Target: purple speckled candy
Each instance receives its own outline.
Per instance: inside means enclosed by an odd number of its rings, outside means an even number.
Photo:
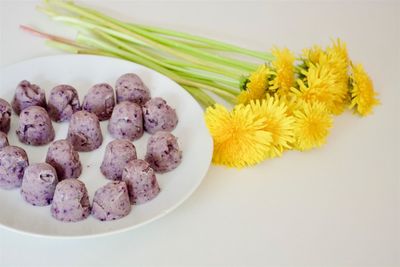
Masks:
[[[159,131],[172,131],[176,126],[178,122],[176,111],[168,105],[166,101],[161,98],[157,97],[148,101],[143,107],[144,126],[145,130],[151,134],[153,134]]]
[[[126,183],[121,181],[113,181],[100,188],[96,191],[93,199],[92,210],[92,215],[96,218],[102,221],[107,221],[119,219],[129,214],[131,210],[131,206]]]
[[[51,213],[54,218],[61,221],[68,222],[76,222],[84,219],[89,216],[91,211],[89,199],[87,190],[83,182],[77,179],[65,179],[57,184],[55,191],[51,208]]]
[[[7,134],[3,132],[0,131],[0,149],[4,147],[9,146],[9,142],[7,136]]]
[[[25,201],[35,206],[46,206],[51,204],[56,186],[58,182],[56,171],[52,166],[46,163],[38,163],[29,166],[25,169],[21,189],[21,194]]]
[[[47,112],[43,107],[35,106],[31,106],[21,111],[19,119],[19,126],[16,132],[19,139],[23,143],[28,144],[36,146],[43,145],[53,141],[55,136],[55,132],[50,119]]]
[[[122,172],[125,166],[128,162],[137,158],[136,150],[134,145],[129,141],[125,139],[115,140],[111,142],[107,145],[103,161],[100,168],[102,173],[109,179],[114,180],[121,180],[122,176]]]
[[[28,107],[33,106],[40,106],[46,109],[46,102],[45,91],[35,84],[31,84],[29,81],[23,80],[18,85],[13,99],[11,104],[14,111],[19,115],[21,111]]]
[[[142,112],[141,108],[137,104],[125,101],[115,106],[110,120],[108,125],[108,129],[110,133],[114,138],[121,139],[128,139],[132,141],[142,137],[143,133],[143,119]]]
[[[157,172],[167,172],[172,170],[176,168],[180,164],[182,157],[182,151],[180,151],[177,139],[175,136],[168,132],[164,132],[160,131],[151,136],[148,141],[147,146],[147,152],[145,158],[152,168]]]
[[[57,173],[58,179],[61,180],[71,178],[78,178],[81,174],[82,170],[82,166],[80,160],[78,152],[75,151],[71,143],[67,140],[57,140],[49,146],[46,158],[46,162],[54,167]]]
[[[5,132],[3,133],[8,133],[10,129],[11,115],[11,107],[9,103],[5,100],[0,98],[0,131]]]
[[[133,73],[127,73],[118,78],[116,82],[116,87],[115,85],[116,90],[117,102],[119,103],[125,101],[133,102],[141,106],[145,104],[150,98],[150,91],[140,78],[139,76]]]
[[[71,86],[67,85],[58,85],[51,90],[48,102],[48,109],[49,115],[51,119],[57,122],[69,121],[73,113],[80,110],[80,103],[78,95],[76,89]]]
[[[88,151],[92,151],[98,148],[102,144],[103,138],[100,127],[99,121],[96,115],[92,113],[85,111],[78,111],[72,115],[69,126],[67,138],[71,143],[76,151],[84,152]]]
[[[105,83],[101,83],[95,85],[90,88],[88,93],[84,98],[82,106],[82,109],[92,113],[96,114],[100,121],[107,120],[110,118],[115,104],[114,90],[109,84]]]
[[[28,158],[26,152],[22,148],[14,146],[6,146],[0,150],[0,187],[4,189],[11,189],[16,188],[21,186],[22,181],[25,169],[29,164]]]
[[[156,197],[160,191],[160,188],[157,181],[154,171],[147,162],[143,160],[138,159],[129,162],[125,167],[123,171],[122,177],[122,181],[126,182],[131,204],[142,204]]]

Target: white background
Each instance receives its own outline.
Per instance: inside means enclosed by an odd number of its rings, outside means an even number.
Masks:
[[[383,104],[376,109],[374,115],[361,119],[348,113],[335,119],[334,127],[324,148],[306,153],[288,152],[281,158],[268,161],[255,167],[239,171],[212,166],[203,183],[190,199],[170,215],[137,230],[102,238],[78,240],[54,240],[30,237],[0,229],[0,266],[233,266],[399,266],[399,240],[400,236],[399,215],[400,200],[399,167],[399,113],[400,89],[399,85],[400,61],[399,47],[400,7],[399,2],[287,2],[283,3],[241,2],[153,2],[91,1],[90,5],[136,22],[163,26],[233,42],[256,49],[268,49],[273,45],[286,46],[297,51],[313,44],[328,44],[331,37],[339,37],[346,41],[352,60],[362,63],[373,78]],[[28,24],[52,32],[73,36],[73,31],[65,29],[34,10],[36,1],[0,1],[0,67],[34,57],[60,53],[45,46],[42,41],[18,30],[18,24]]]

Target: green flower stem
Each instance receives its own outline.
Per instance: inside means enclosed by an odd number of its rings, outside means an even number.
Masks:
[[[128,51],[138,55],[147,60],[149,60],[171,70],[180,72],[185,73],[187,77],[194,78],[204,79],[209,80],[213,80],[221,83],[239,88],[238,83],[230,82],[223,78],[219,78],[218,76],[212,76],[212,77],[208,74],[202,74],[193,70],[186,69],[164,62],[164,60],[160,58],[156,58],[145,53],[127,44],[120,40],[100,31],[94,30],[95,33],[105,39]]]
[[[156,64],[158,64],[165,68],[170,69],[184,73],[187,78],[195,79],[196,81],[200,81],[209,80],[210,78],[206,76],[198,74],[199,73],[189,73],[184,69],[163,63],[162,61],[147,55],[129,46],[125,43],[111,36],[101,32],[97,31],[95,32],[111,43],[115,44],[116,45],[121,48],[125,48],[128,52],[130,52],[139,56],[145,60],[148,60]],[[233,89],[232,88],[221,85],[215,85],[215,87],[231,93],[234,94],[238,93],[238,91]],[[209,83],[203,82],[203,84],[210,85]]]
[[[238,79],[244,75],[232,74],[215,70],[210,70],[209,68],[202,66],[201,66],[188,62],[175,59],[165,58],[162,60],[166,63],[182,67],[188,69],[194,69],[209,73],[211,73],[215,75],[218,75],[219,79],[225,79],[226,83],[229,83],[235,87],[239,86]],[[147,54],[154,57],[157,57],[164,56],[159,53],[153,49],[148,49],[144,47],[137,47],[137,49],[142,51]]]
[[[62,43],[55,41],[51,40],[47,40],[45,44],[51,47],[59,49],[67,52],[72,53],[78,54],[79,53],[79,49],[78,47],[63,43]]]
[[[149,47],[139,46],[139,45],[135,48],[146,54],[155,58],[164,57],[162,62],[176,66],[182,67],[186,69],[195,70],[199,70],[203,73],[207,72],[207,75],[210,75],[210,79],[216,77],[225,83],[237,88],[240,84],[237,80],[244,76],[243,74],[239,75],[238,74],[234,74],[218,71],[214,69],[212,70],[206,67],[194,64],[189,62],[176,59],[172,59],[168,57],[165,57],[165,55],[154,49]]]
[[[48,0],[47,2],[63,8],[71,12],[79,15],[84,18],[89,19],[93,22],[91,23],[87,22],[81,18],[77,18],[65,16],[61,16],[53,17],[55,20],[60,21],[72,23],[85,27],[92,29],[96,28],[107,32],[116,36],[120,38],[124,38],[129,37],[129,40],[135,43],[140,43],[156,47],[164,51],[181,57],[189,61],[189,57],[180,53],[173,51],[169,48],[147,39],[120,26],[116,25],[89,12],[70,3],[60,1],[56,0]],[[99,23],[103,25],[103,27],[99,25],[93,23]]]
[[[163,66],[176,72],[183,73],[188,77],[211,81],[214,81],[224,85],[228,87],[233,87],[231,88],[239,89],[239,82],[231,81],[229,81],[220,76],[214,76],[207,74],[202,74],[196,71],[180,68],[173,66],[169,67],[166,65]],[[161,64],[161,62],[158,63]]]
[[[236,94],[236,91],[231,92],[213,87],[202,83],[188,80],[181,77],[177,74],[157,64],[147,60],[137,55],[115,47],[105,42],[98,40],[94,38],[82,35],[78,35],[77,40],[80,44],[87,45],[98,48],[106,50],[107,52],[115,54],[119,56],[146,66],[151,68],[163,74],[168,76],[172,79],[181,84],[204,89],[217,94],[222,95],[228,99],[234,100],[236,98],[231,94]]]
[[[60,42],[51,40],[47,40],[46,43],[48,46],[71,53],[80,54],[84,54],[99,55],[104,56],[115,57],[115,55],[113,54],[98,50],[95,50],[87,48],[87,49]]]
[[[211,43],[204,42],[200,42],[196,40],[192,40],[189,38],[186,39],[182,38],[176,38],[171,34],[168,38],[174,38],[175,41],[183,43],[187,45],[194,46],[194,47],[208,50],[217,51],[227,51],[232,52],[235,50],[231,49],[228,49],[221,46],[216,46]],[[82,9],[90,13],[92,13],[104,19],[112,21],[114,23],[120,23],[122,22],[112,17],[99,12],[93,9],[86,7],[82,6],[78,6]],[[126,23],[127,27],[129,24],[130,26],[139,27],[145,30],[147,30],[144,25],[140,25],[131,23]],[[48,13],[50,16],[56,14],[53,12],[46,12],[44,9],[43,13]],[[258,52],[258,53],[262,54],[264,52]],[[77,6],[79,5],[75,4],[73,5]],[[154,31],[151,31],[156,33],[155,29]],[[257,53],[257,51],[252,51],[256,53]],[[260,59],[265,59],[264,57]],[[229,47],[229,44],[225,44],[228,45]]]
[[[214,62],[217,62],[225,64],[229,64],[230,66],[234,66],[241,70],[254,71],[258,65],[249,63],[239,60],[223,57],[217,54],[212,54],[185,44],[177,42],[173,40],[160,36],[152,34],[147,31],[134,27],[127,27],[132,31],[137,33],[148,38],[170,47],[173,47],[182,51],[187,51],[189,54],[199,56],[197,57],[208,59]]]
[[[270,53],[257,51],[240,47],[219,41],[199,36],[197,36],[181,32],[156,27],[137,24],[129,24],[133,27],[138,27],[152,32],[161,34],[169,36],[178,37],[183,39],[195,41],[203,43],[209,45],[210,47],[219,49],[219,50],[235,52],[239,54],[250,56],[266,61],[270,61],[274,60],[274,56]]]
[[[181,73],[177,72],[178,75],[182,77],[187,78],[192,81],[197,82],[220,89],[224,91],[231,92],[231,93],[236,96],[241,92],[238,90],[236,90],[230,87],[228,87],[222,84],[216,83],[215,81],[205,78],[207,79],[196,77],[191,76],[185,73]]]
[[[120,49],[90,37],[86,37],[82,35],[78,35],[77,40],[75,41],[44,33],[23,25],[21,28],[31,33],[47,39],[47,44],[53,47],[64,50],[69,52],[102,55],[122,58],[127,60],[134,61],[154,69],[165,75],[169,76],[178,82],[186,84],[192,84],[193,88],[200,87],[196,90],[201,90],[202,87],[224,97],[228,100],[234,102],[234,97],[227,92],[226,91],[218,90],[218,88],[211,88],[210,86],[199,83],[194,83],[181,78],[177,74],[158,65],[152,62],[147,61],[144,59]]]
[[[82,15],[86,15],[93,19],[93,15],[99,23],[105,22],[111,22],[122,27],[146,37],[155,40],[159,42],[188,52],[192,55],[196,55],[202,58],[207,58],[211,59],[215,62],[224,63],[229,64],[229,66],[235,66],[248,71],[254,71],[257,67],[256,65],[242,61],[229,58],[222,57],[222,56],[206,52],[190,46],[181,43],[175,42],[172,40],[155,35],[150,32],[146,31],[127,23],[122,22],[104,15],[98,12],[91,12],[92,10],[88,8],[82,8],[79,6],[71,3],[65,3],[63,7],[70,6],[69,10],[77,12]]]
[[[220,50],[224,51],[228,51],[235,52],[239,54],[250,56],[266,61],[270,61],[274,60],[274,56],[270,53],[266,52],[262,52],[241,47],[227,43],[203,37],[189,34],[185,33],[157,27],[130,23],[125,23],[131,27],[141,28],[145,30],[160,34],[181,38],[186,40],[195,41],[191,44],[195,45],[195,42],[206,44],[205,46],[198,46],[201,47]],[[80,6],[83,9],[107,20],[111,21],[115,23],[119,23],[120,21],[114,18],[101,13],[89,8]]]
[[[186,85],[201,88],[205,89],[209,91],[217,94],[220,95],[220,94],[225,96],[232,101],[234,101],[236,100],[235,96],[237,93],[237,91],[233,90],[232,91],[228,91],[228,89],[216,88],[218,87],[208,85],[201,82],[192,81],[181,78],[177,79],[175,81],[184,85]]]
[[[123,26],[121,26],[126,24],[120,22],[118,23],[114,23],[104,18],[97,15],[97,11],[96,13],[89,12],[69,2],[64,2],[56,0],[48,0],[47,2],[55,5],[86,18],[98,23],[103,24],[103,26],[108,27],[117,31],[128,34],[143,42],[155,47],[166,52],[174,55],[178,57],[183,58],[197,64],[209,66],[231,68],[231,69],[235,67],[239,70],[243,70],[241,66],[239,69],[238,63],[232,64],[228,64],[228,61],[224,62],[224,60],[214,61],[210,61],[209,59],[215,56],[211,54],[210,58],[206,54],[198,53],[191,53],[183,52],[186,50],[179,51],[168,46],[157,42],[145,36],[139,34],[130,30]]]
[[[166,36],[171,39],[172,39],[177,42],[178,42],[195,47],[199,49],[202,49],[212,51],[226,51],[225,49],[217,48],[219,47],[214,47],[210,45],[202,43],[201,43],[194,41],[182,39],[178,39],[170,36]]]
[[[217,92],[218,93],[214,93],[223,99],[228,103],[234,105],[238,104],[237,103],[237,99],[238,98],[229,96],[222,94],[221,94]]]
[[[181,86],[184,88],[205,108],[206,108],[215,104],[216,103],[215,100],[206,93],[204,91],[200,90],[197,88],[189,86]]]
[[[75,25],[77,27],[81,27],[86,28],[92,30],[98,30],[133,43],[143,45],[143,42],[142,42],[132,35],[123,33],[112,29],[88,22],[84,21],[84,20],[66,16],[54,16],[53,18],[54,20]],[[241,76],[244,71],[238,71],[232,72],[232,70],[222,69],[218,66],[215,66],[212,64],[208,65],[198,65],[200,68],[209,72],[217,73],[236,78]],[[193,62],[192,65],[197,66]],[[168,51],[164,51],[168,53]],[[171,49],[174,51],[176,50]]]

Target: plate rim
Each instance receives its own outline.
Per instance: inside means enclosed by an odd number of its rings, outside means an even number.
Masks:
[[[182,198],[169,208],[161,212],[157,215],[149,219],[134,225],[101,233],[95,233],[79,235],[56,235],[42,234],[30,231],[19,229],[0,223],[0,228],[23,235],[48,239],[87,239],[99,237],[104,237],[124,233],[144,226],[162,218],[174,211],[192,196],[206,177],[211,165],[214,146],[213,141],[209,134],[208,137],[210,152],[207,159],[208,165],[201,174],[201,178],[194,185]],[[153,69],[135,62],[119,58],[96,55],[72,54],[60,54],[56,55],[43,56],[35,57],[9,64],[0,68],[0,74],[4,72],[9,68],[11,68],[17,65],[32,61],[60,58],[96,58],[100,60],[104,59],[108,60],[119,61],[135,65],[146,70],[160,75],[169,80],[181,89],[184,93],[194,100],[196,104],[196,108],[203,112],[202,108],[198,102],[194,99],[192,95],[176,82],[167,76]]]

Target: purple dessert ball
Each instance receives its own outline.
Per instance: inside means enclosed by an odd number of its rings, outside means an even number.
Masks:
[[[71,86],[62,84],[55,87],[51,90],[48,102],[48,109],[49,115],[51,119],[57,122],[69,121],[73,113],[80,110],[80,103],[78,95],[76,89]]]
[[[133,102],[141,106],[145,104],[150,98],[150,91],[140,78],[139,76],[133,73],[127,73],[118,78],[116,82],[116,87],[115,85],[116,90],[117,102],[119,103],[125,101]]]
[[[46,163],[39,163],[28,166],[25,170],[21,188],[21,194],[25,201],[35,206],[43,206],[50,205],[53,198],[56,186],[58,182],[56,171],[52,166]]]
[[[76,151],[84,152],[87,151],[92,151],[98,148],[102,144],[103,138],[100,127],[99,121],[96,115],[92,113],[85,111],[78,111],[72,115],[70,122],[68,131],[67,140],[70,141]]]
[[[85,184],[81,181],[77,179],[65,179],[57,184],[54,195],[51,208],[51,213],[54,218],[60,221],[69,222],[75,222],[80,221],[87,218],[90,214],[91,210],[90,205],[88,194]]]
[[[93,113],[97,116],[100,121],[107,120],[110,118],[115,104],[114,90],[109,84],[105,83],[101,83],[95,85],[90,88],[88,93],[84,98],[82,105],[82,109],[89,112]]]
[[[5,100],[0,98],[0,131],[5,132],[3,133],[8,133],[10,129],[11,117],[11,107],[9,103]]]
[[[3,132],[0,131],[0,149],[5,147],[8,146],[9,146],[9,142],[7,136],[7,134]]]
[[[82,170],[82,166],[80,161],[79,154],[75,150],[71,143],[67,140],[58,140],[50,144],[47,154],[46,158],[46,162],[55,168],[59,180],[71,178],[78,178],[81,174]]]
[[[143,133],[143,119],[142,112],[141,108],[137,104],[125,101],[115,106],[111,117],[108,125],[108,129],[110,133],[114,138],[121,139],[128,139],[132,141],[142,137]]]
[[[19,139],[22,143],[28,144],[36,146],[43,145],[53,141],[55,136],[55,132],[50,119],[47,112],[43,107],[37,106],[31,106],[26,108],[20,113],[19,122],[19,126],[16,132]]]
[[[92,215],[96,218],[102,221],[107,221],[119,219],[129,214],[131,210],[131,206],[126,183],[121,181],[113,181],[100,188],[96,191],[93,199],[92,210]]]
[[[31,84],[29,81],[23,80],[18,85],[11,105],[15,113],[19,115],[21,111],[28,107],[33,106],[40,106],[46,109],[46,102],[45,91],[35,84]]]
[[[126,182],[131,204],[142,204],[153,199],[159,194],[160,190],[154,171],[147,162],[143,160],[138,159],[129,162],[125,167],[123,171],[122,177],[122,181]]]
[[[4,189],[11,189],[16,188],[21,186],[24,173],[25,169],[29,164],[28,157],[26,153],[22,148],[14,146],[6,146],[0,150],[0,187]]]
[[[102,163],[100,168],[102,173],[109,179],[114,180],[121,180],[123,170],[125,166],[128,162],[137,158],[136,150],[134,145],[126,139],[122,139],[120,140],[115,140],[111,142],[107,145]]]
[[[176,126],[178,122],[176,111],[168,105],[166,101],[160,97],[156,97],[148,101],[143,107],[144,129],[151,134],[153,134],[159,131],[172,131]]]
[[[160,131],[151,136],[148,141],[147,146],[147,150],[145,158],[152,168],[157,172],[167,172],[172,170],[176,168],[180,164],[182,157],[182,152],[180,151],[177,139],[175,136],[168,132],[164,132]]]

